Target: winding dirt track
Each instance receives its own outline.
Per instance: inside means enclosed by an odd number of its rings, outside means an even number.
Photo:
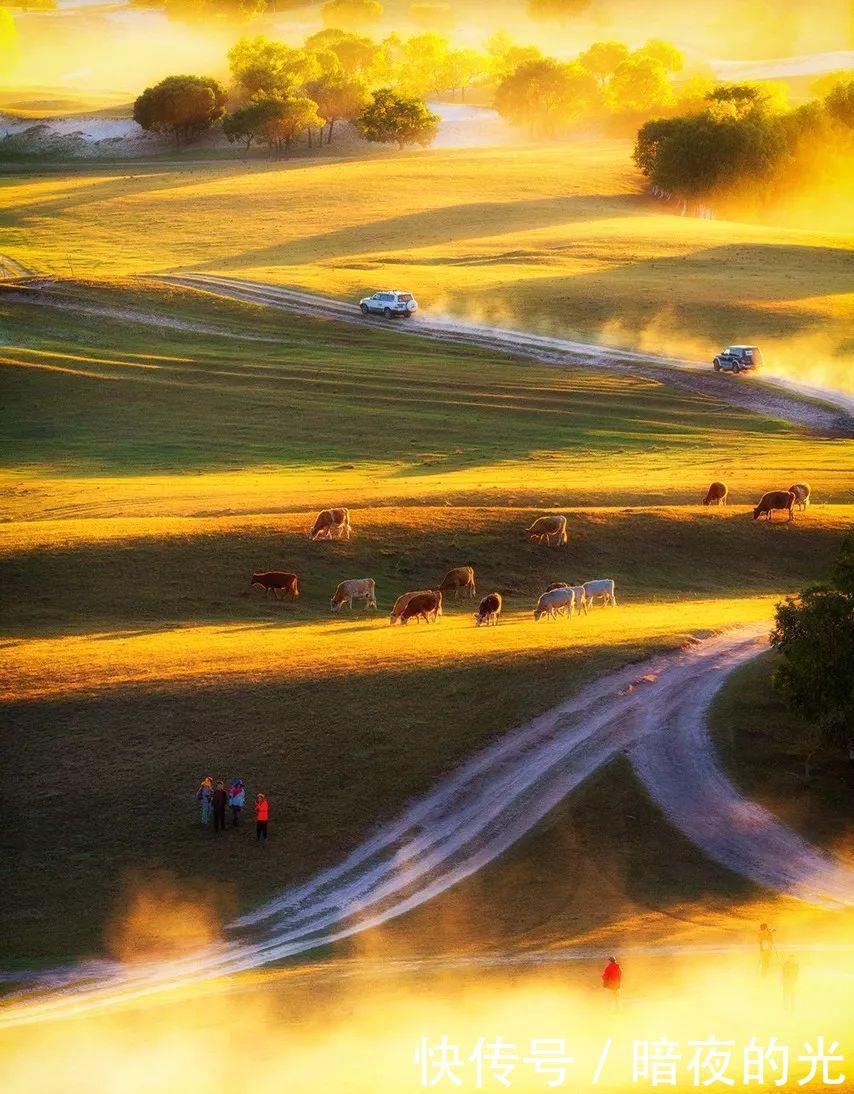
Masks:
[[[813,388],[780,379],[765,378],[762,383],[713,372],[707,363],[687,361],[529,333],[467,323],[448,317],[420,316],[394,323],[394,329],[408,335],[465,344],[526,358],[554,366],[576,365],[631,373],[664,382],[763,415],[797,424],[823,436],[854,437],[854,399],[840,392]],[[161,281],[309,316],[390,329],[388,320],[362,316],[352,304],[275,285],[213,275],[160,276]],[[825,405],[806,400],[821,399]]]
[[[45,1017],[112,1005],[152,994],[163,987],[248,970],[302,954],[384,923],[434,898],[503,854],[587,777],[619,752],[627,753],[641,779],[672,821],[711,857],[760,884],[805,901],[832,909],[854,905],[854,870],[809,845],[761,807],[744,799],[719,768],[704,724],[708,703],[728,672],[766,648],[767,624],[744,627],[695,644],[677,655],[658,657],[605,676],[553,710],[512,732],[474,758],[355,849],[343,862],[284,892],[230,926],[231,943],[176,961],[129,970],[103,965],[77,970],[39,985],[55,989],[51,997],[0,1012],[0,1025],[41,1020]]]

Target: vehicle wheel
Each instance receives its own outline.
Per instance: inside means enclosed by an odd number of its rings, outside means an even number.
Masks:
[[[733,374],[738,374],[740,371],[740,367],[738,363],[734,363],[732,366],[732,370]]]
[[[368,315],[369,313],[369,309],[367,305],[363,303],[360,306],[361,311],[363,315]]]
[[[390,308],[386,307],[383,312],[385,319],[391,319],[393,314]]]
[[[719,373],[721,370],[720,362],[716,361],[714,363],[714,370]]]

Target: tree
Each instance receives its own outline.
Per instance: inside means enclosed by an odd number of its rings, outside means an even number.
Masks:
[[[517,46],[505,32],[499,31],[492,34],[486,43],[487,54],[490,60],[490,70],[496,79],[501,80],[516,71],[522,64],[543,59],[543,53],[535,46]]]
[[[854,533],[848,533],[830,585],[807,588],[798,598],[790,597],[777,606],[775,627],[771,635],[771,644],[781,653],[782,661],[774,676],[774,682],[792,711],[816,727],[821,741],[834,747],[850,745],[854,726]],[[809,778],[810,752],[805,760],[805,776]]]
[[[661,39],[650,39],[637,52],[660,62],[664,69],[670,73],[681,71],[684,66],[684,55],[677,47]]]
[[[496,90],[495,109],[512,124],[527,127],[532,139],[538,136],[553,138],[596,103],[599,94],[596,79],[578,63],[560,63],[550,58],[523,63],[510,75],[503,79]]]
[[[599,80],[600,84],[604,84],[617,68],[629,55],[628,47],[618,41],[604,41],[594,43],[584,52],[579,56],[578,61],[582,66]]]
[[[608,83],[607,94],[609,104],[614,112],[648,116],[671,106],[674,101],[674,93],[664,67],[660,61],[637,50],[619,64]]]
[[[390,89],[380,89],[373,92],[372,101],[356,120],[356,126],[363,137],[368,141],[384,143],[396,143],[401,148],[408,144],[418,144],[426,148],[435,138],[440,120],[439,116],[431,112],[423,101],[417,97],[400,94]]]
[[[717,86],[707,94],[708,109],[712,116],[718,120],[745,118],[752,114],[762,114],[767,112],[770,102],[767,92],[762,88],[753,84],[733,84]]]
[[[267,118],[267,103],[261,100],[239,108],[224,117],[222,121],[223,131],[230,143],[242,144],[247,153],[254,140],[261,138],[263,125]]]
[[[321,12],[323,22],[326,27],[348,30],[361,30],[382,18],[384,8],[377,0],[328,0],[323,5]]]
[[[305,47],[309,52],[317,54],[333,54],[337,59],[340,70],[345,76],[367,78],[373,71],[378,57],[379,47],[372,39],[335,28],[328,28],[313,35],[306,39]]]
[[[854,80],[849,80],[837,84],[826,97],[824,101],[825,110],[833,119],[850,129],[854,129]]]
[[[488,70],[488,61],[484,55],[473,49],[464,48],[451,50],[446,54],[440,70],[440,79],[443,89],[455,93],[459,88],[461,101],[465,102],[466,92],[473,82],[486,74]]]
[[[287,152],[300,133],[322,125],[322,120],[318,114],[316,105],[310,98],[297,92],[288,91],[280,96],[258,100],[257,105],[264,110],[259,127],[259,136],[267,143],[272,158],[280,157],[283,149]]]
[[[409,17],[414,24],[424,30],[447,34],[453,30],[457,21],[454,9],[447,3],[416,2],[409,5]]]
[[[274,97],[278,94],[301,87],[305,82],[318,76],[322,70],[317,51],[292,48],[263,36],[240,39],[227,55],[232,75],[247,97],[259,96]]]
[[[526,0],[526,11],[530,18],[539,21],[564,23],[569,19],[579,14],[589,6],[591,0]]]
[[[401,67],[401,82],[406,92],[422,97],[431,92],[438,94],[445,90],[444,84],[449,47],[449,40],[435,33],[426,33],[411,37],[403,44],[403,55]]]
[[[166,78],[153,87],[147,88],[135,101],[132,118],[146,131],[174,133],[177,144],[186,143],[217,121],[224,114],[226,99],[225,91],[217,81],[211,78],[192,76],[174,76]]]
[[[707,111],[696,115],[647,121],[638,132],[634,153],[635,163],[654,185],[685,198],[696,198],[749,183],[756,192],[770,179],[786,152],[785,130],[779,121],[772,117],[754,113],[738,118],[719,119]]]
[[[368,101],[368,94],[363,82],[340,75],[338,76],[324,76],[306,85],[306,91],[317,106],[317,113],[328,126],[327,143],[331,143],[334,124],[340,120],[353,120],[364,110]]]

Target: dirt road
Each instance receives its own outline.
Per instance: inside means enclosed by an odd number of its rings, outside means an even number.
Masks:
[[[522,357],[555,366],[577,365],[631,373],[671,384],[756,413],[797,424],[824,436],[854,437],[854,399],[844,393],[810,387],[779,379],[742,377],[713,373],[708,363],[661,357],[588,343],[468,323],[449,317],[417,315],[410,320],[391,323],[385,319],[362,316],[354,305],[318,295],[247,280],[200,274],[160,277],[167,282],[314,317],[375,326],[405,334],[465,344]]]
[[[676,655],[657,657],[601,678],[558,707],[514,731],[478,755],[359,846],[338,865],[277,896],[229,926],[230,942],[181,960],[129,969],[101,964],[63,974],[51,985],[60,992],[37,1004],[7,1010],[0,1015],[0,1025],[105,1006],[149,995],[168,985],[246,971],[312,951],[388,921],[436,897],[497,858],[536,825],[557,803],[618,752],[627,753],[641,779],[672,821],[713,858],[765,887],[829,909],[854,906],[854,870],[803,841],[763,808],[743,798],[720,769],[704,724],[708,704],[729,671],[766,648],[767,623],[745,627],[699,642]]]

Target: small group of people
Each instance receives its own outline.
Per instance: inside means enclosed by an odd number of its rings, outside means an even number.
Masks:
[[[215,832],[224,832],[226,825],[226,810],[231,809],[231,827],[238,826],[246,801],[245,785],[243,779],[236,779],[227,791],[223,780],[215,782],[213,776],[208,775],[201,782],[195,797],[201,804],[201,820],[203,825],[209,824],[212,818]],[[256,840],[263,842],[267,841],[269,816],[269,805],[265,795],[259,791],[255,799]]]

